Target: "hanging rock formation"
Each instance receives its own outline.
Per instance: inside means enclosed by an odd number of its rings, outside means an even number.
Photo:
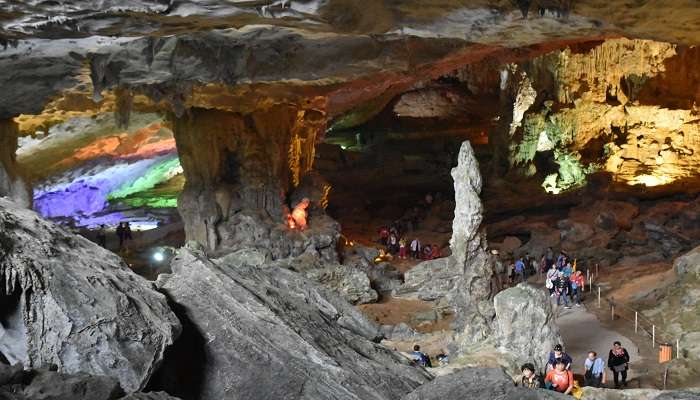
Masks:
[[[398,297],[432,300],[445,297],[456,312],[454,327],[458,331],[457,345],[460,350],[469,344],[485,340],[490,333],[494,312],[491,296],[490,282],[493,271],[491,260],[486,250],[485,239],[479,229],[482,219],[483,208],[479,197],[482,183],[478,163],[469,142],[463,142],[458,157],[458,164],[451,172],[454,181],[455,193],[455,216],[453,222],[453,233],[450,242],[451,256],[421,263],[405,274],[405,283],[393,293]]]
[[[498,347],[511,362],[513,367],[511,372],[515,375],[520,374],[520,366],[527,362],[532,362],[538,370],[544,372],[548,359],[548,355],[555,344],[563,343],[555,322],[550,299],[544,291],[528,284],[520,284],[514,287],[509,288],[497,294],[494,298],[494,304],[496,315],[494,330]]]
[[[31,207],[32,201],[31,189],[22,175],[16,160],[17,138],[17,124],[10,120],[0,120],[0,197],[5,196],[20,205],[28,208]]]
[[[124,390],[130,393],[143,388],[153,372],[161,363],[165,349],[173,343],[180,331],[180,323],[170,310],[164,296],[154,290],[146,280],[130,271],[119,257],[82,237],[73,235],[41,218],[35,213],[0,198],[0,288],[1,312],[7,318],[0,328],[0,351],[12,362],[22,362],[29,367],[39,367],[55,363],[62,373],[86,373],[116,378]]]
[[[205,400],[249,399],[339,399],[386,400],[399,398],[431,379],[425,371],[410,365],[407,359],[383,346],[369,341],[378,337],[378,328],[370,323],[351,305],[296,273],[273,267],[254,267],[207,260],[200,251],[183,248],[172,262],[173,275],[159,278],[160,287],[176,305],[182,319],[188,321],[201,337],[193,351],[205,355],[206,362],[192,367],[200,377],[201,391],[192,396]],[[175,394],[187,388],[169,388],[167,392]]]

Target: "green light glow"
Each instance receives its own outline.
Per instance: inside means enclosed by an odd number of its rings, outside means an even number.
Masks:
[[[144,175],[129,185],[125,185],[110,193],[107,197],[108,201],[123,199],[133,194],[143,192],[153,188],[160,183],[165,182],[169,180],[182,171],[181,165],[178,157],[173,157],[153,166]]]

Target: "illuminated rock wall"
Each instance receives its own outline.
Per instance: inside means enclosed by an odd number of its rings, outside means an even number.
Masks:
[[[12,200],[25,207],[30,207],[32,203],[31,189],[23,177],[19,166],[16,161],[17,137],[17,126],[12,120],[0,120],[0,196],[7,196]]]
[[[519,85],[520,90],[530,82],[537,93],[537,101],[527,107],[522,124],[513,135],[509,148],[510,165],[527,175],[538,173],[546,177],[544,185],[546,190],[555,193],[585,185],[587,174],[597,171],[611,173],[614,182],[630,185],[641,184],[648,186],[664,185],[681,180],[696,177],[700,161],[700,117],[695,105],[700,96],[700,71],[695,67],[700,60],[698,48],[679,47],[672,44],[645,40],[613,39],[587,49],[582,47],[553,52],[518,65],[517,69],[530,78]],[[537,170],[535,160],[538,153],[549,154],[559,170]],[[516,100],[512,115],[522,112]]]
[[[307,109],[291,104],[275,104],[268,108],[245,114],[192,108],[181,117],[172,116],[172,124],[186,180],[185,187],[179,199],[178,207],[184,221],[187,238],[203,244],[210,250],[233,249],[244,244],[254,246],[260,244],[260,240],[269,240],[269,229],[283,222],[287,212],[286,197],[289,190],[300,181],[300,177],[312,167],[316,137],[325,131],[325,114],[317,109]]]
[[[175,179],[182,173],[172,133],[163,123],[159,117],[153,114],[138,114],[133,116],[130,130],[119,128],[110,114],[102,114],[93,118],[75,117],[51,127],[45,137],[23,138],[18,154],[19,163],[29,170],[36,189],[34,193],[34,208],[47,218],[70,220],[78,226],[113,225],[121,221],[128,220],[135,223],[156,223],[156,219],[136,220],[124,213],[135,207],[176,207],[176,199],[182,186],[182,181]],[[164,186],[168,187],[168,191],[153,190]],[[171,181],[180,184],[171,185]]]

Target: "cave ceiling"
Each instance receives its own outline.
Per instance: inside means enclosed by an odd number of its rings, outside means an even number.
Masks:
[[[270,161],[281,171],[288,162],[291,173],[279,173],[280,180],[296,181],[313,166],[314,144],[322,140],[327,131],[349,129],[391,117],[390,125],[457,132],[477,144],[491,143],[502,150],[504,159],[523,176],[549,179],[544,188],[554,192],[579,186],[589,172],[607,170],[623,183],[654,186],[696,176],[698,123],[696,100],[700,100],[700,75],[697,71],[700,37],[700,9],[696,0],[621,1],[411,0],[352,1],[348,0],[276,1],[158,0],[0,1],[0,121],[12,120],[19,134],[33,137],[21,142],[16,161],[31,168],[28,177],[35,187],[34,202],[43,214],[58,217],[80,215],[84,224],[94,225],[129,207],[172,207],[185,182],[175,149],[172,125],[195,109],[235,114],[235,131],[256,138],[245,146],[262,147],[264,134],[284,132],[290,137],[279,141],[277,154],[291,149],[288,161]],[[92,204],[72,200],[68,209],[50,209],[58,193],[79,197],[82,190],[91,190]],[[550,154],[549,168],[537,164],[540,152]],[[265,117],[281,121],[278,127],[264,123]],[[519,5],[528,3],[527,16]],[[501,140],[492,131],[507,134]]]

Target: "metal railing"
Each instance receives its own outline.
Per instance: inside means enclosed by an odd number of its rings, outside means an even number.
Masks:
[[[652,349],[658,346],[673,346],[675,343],[675,355],[677,359],[682,358],[680,338],[662,329],[653,321],[645,316],[638,310],[615,301],[614,297],[603,297],[602,292],[602,287],[596,282],[599,275],[599,265],[596,263],[594,272],[586,268],[588,287],[588,293],[594,291],[594,286],[597,293],[597,302],[598,308],[602,308],[603,298],[610,309],[611,320],[615,321],[615,317],[625,320],[634,325],[635,334],[650,337]]]

